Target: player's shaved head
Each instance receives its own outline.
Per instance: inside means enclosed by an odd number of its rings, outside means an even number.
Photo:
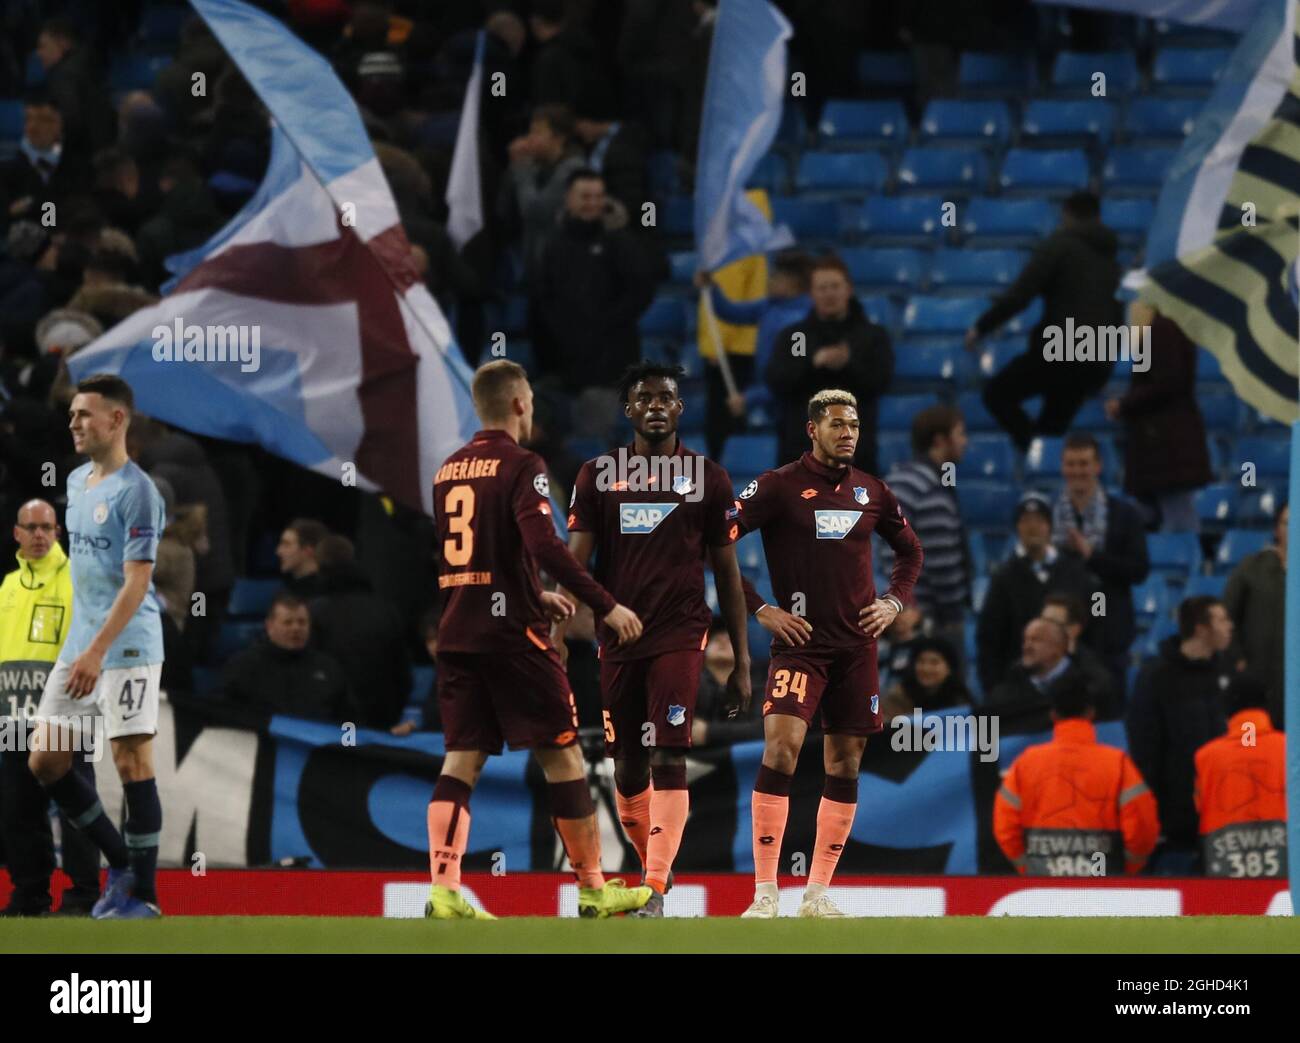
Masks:
[[[511,415],[512,400],[521,395],[528,382],[527,371],[517,363],[502,358],[486,363],[478,368],[473,377],[471,392],[476,412],[484,423],[502,422]]]

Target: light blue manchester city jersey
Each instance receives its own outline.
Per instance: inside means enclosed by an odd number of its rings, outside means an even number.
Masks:
[[[152,480],[133,460],[129,462],[89,490],[85,488],[93,465],[86,462],[68,477],[66,525],[74,596],[73,622],[59,659],[70,663],[87,648],[104,623],[124,580],[124,561],[155,561],[158,543],[165,525],[164,502]],[[104,669],[159,663],[164,660],[159,606],[152,582],[146,596],[103,660]]]

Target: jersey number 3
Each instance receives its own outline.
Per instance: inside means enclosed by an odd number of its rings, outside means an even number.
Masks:
[[[447,518],[449,537],[444,541],[443,556],[448,565],[459,568],[468,565],[472,558],[474,538],[472,527],[472,520],[475,508],[475,493],[470,485],[456,485],[449,490],[444,501]]]

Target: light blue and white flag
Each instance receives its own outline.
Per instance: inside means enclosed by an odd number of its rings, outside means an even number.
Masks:
[[[1244,30],[1250,25],[1261,0],[1036,0],[1046,6],[1065,6],[1104,10],[1192,26],[1238,32]]]
[[[412,508],[432,512],[432,478],[437,468],[477,427],[468,390],[471,376],[444,317],[417,274],[397,209],[354,104],[328,62],[270,16],[238,0],[191,0],[273,116],[271,161],[261,186],[242,211],[204,245],[167,261],[173,275],[160,302],[129,317],[68,360],[74,379],[96,372],[117,372],[132,385],[140,411],[190,431],[259,445],[276,455],[362,488],[382,491]]]
[[[777,136],[790,85],[787,75],[786,49],[793,27],[768,0],[721,0],[714,28],[703,107],[697,162],[694,225],[700,269],[712,272],[741,257],[781,249],[794,243],[787,228],[775,228],[745,196],[744,185]]]
[[[447,230],[455,245],[460,248],[482,229],[484,223],[479,145],[479,136],[485,33],[481,30],[477,35],[473,68],[467,86],[453,152],[445,198],[449,211]]]

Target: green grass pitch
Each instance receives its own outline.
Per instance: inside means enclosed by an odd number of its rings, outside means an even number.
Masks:
[[[1285,917],[1083,918],[868,918],[818,922],[805,920],[743,921],[736,918],[590,921],[518,917],[491,922],[434,922],[372,918],[273,917],[176,917],[154,922],[102,922],[50,919],[0,922],[0,953],[189,953],[1049,953],[1300,953],[1300,920]]]

